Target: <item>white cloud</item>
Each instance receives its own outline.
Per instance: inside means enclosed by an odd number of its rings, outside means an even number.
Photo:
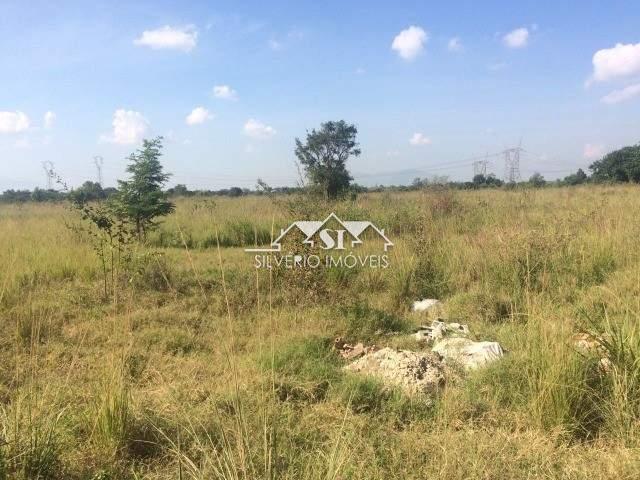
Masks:
[[[244,126],[244,132],[247,136],[258,139],[264,139],[269,138],[276,134],[276,130],[272,127],[264,124],[254,119],[249,119]]]
[[[414,146],[427,145],[431,144],[431,139],[423,134],[421,133],[414,133],[412,137],[410,138],[409,143]]]
[[[0,133],[18,133],[27,130],[30,125],[29,117],[24,113],[20,111],[11,112],[9,111],[0,111]]]
[[[527,28],[523,27],[514,30],[506,34],[502,39],[504,44],[509,48],[522,48],[527,46],[529,38],[529,32]]]
[[[624,44],[618,43],[612,48],[598,50],[592,57],[593,69],[592,81],[602,82],[633,75],[640,74],[640,43],[634,44]]]
[[[49,129],[52,128],[54,123],[56,119],[56,115],[55,113],[51,111],[47,111],[44,115],[44,125],[45,129]]]
[[[599,159],[605,154],[605,147],[601,144],[585,144],[583,152],[584,159],[594,160]]]
[[[125,145],[136,144],[140,142],[148,130],[149,124],[142,114],[136,111],[119,109],[114,112],[112,126],[113,124],[113,134],[100,136],[102,141]]]
[[[623,102],[631,99],[640,95],[640,83],[630,85],[622,89],[615,90],[604,96],[601,100],[603,103],[610,104],[614,104]]]
[[[402,58],[409,61],[414,59],[423,51],[425,43],[428,41],[428,33],[420,27],[415,26],[411,26],[406,29],[401,31],[393,40],[391,48],[397,52],[400,56]]]
[[[459,37],[454,37],[449,40],[447,47],[450,52],[459,52],[463,51],[464,48],[462,43]]]
[[[237,92],[228,85],[216,85],[213,89],[213,95],[218,98],[230,100],[237,100]]]
[[[196,125],[201,124],[210,119],[214,117],[208,110],[203,107],[195,107],[192,111],[185,119],[187,125]]]
[[[274,39],[270,39],[269,42],[269,46],[271,50],[277,51],[281,50],[283,46],[282,43]]]
[[[189,52],[196,46],[197,42],[198,33],[194,26],[190,25],[182,28],[175,28],[167,25],[154,30],[145,30],[140,37],[134,40],[134,44],[138,46],[146,46],[155,49],[168,49],[181,50],[185,52]]]

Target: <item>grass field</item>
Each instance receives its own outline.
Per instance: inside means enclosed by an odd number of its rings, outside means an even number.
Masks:
[[[454,479],[579,479],[638,478],[640,455],[640,189],[630,186],[366,194],[337,204],[321,204],[302,199],[256,197],[177,200],[177,208],[116,273],[105,297],[103,269],[87,237],[70,227],[81,220],[63,205],[0,205],[0,479],[379,479],[439,478]],[[448,383],[435,399],[407,396],[371,380],[343,372],[344,361],[330,349],[334,337],[413,349],[421,348],[407,333],[424,319],[409,310],[412,300],[442,298],[448,317],[467,323],[479,338],[499,341],[507,351],[505,359]],[[325,218],[332,210],[346,220],[372,220],[394,240],[390,268],[291,272],[256,270],[242,247],[265,243],[293,220]],[[601,336],[610,366],[603,372],[599,356],[579,353],[572,337],[585,330]]]

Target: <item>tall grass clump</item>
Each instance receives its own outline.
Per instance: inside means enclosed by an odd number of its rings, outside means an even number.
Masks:
[[[598,387],[591,392],[594,398],[594,402],[599,409],[604,423],[603,428],[614,438],[623,439],[626,443],[637,444],[640,431],[640,316],[637,312],[630,310],[615,319],[606,314],[602,332],[591,331],[591,335],[596,341],[599,348],[593,352],[593,360],[603,378]]]
[[[45,480],[61,478],[62,472],[60,457],[63,447],[61,443],[60,426],[64,410],[53,410],[43,409],[43,405],[38,405],[31,395],[16,397],[9,406],[0,406],[0,478],[14,478],[22,480],[40,479]]]
[[[92,438],[96,445],[112,457],[119,453],[127,445],[133,419],[132,412],[130,391],[123,374],[119,373],[103,382],[97,395],[90,413],[93,424]]]

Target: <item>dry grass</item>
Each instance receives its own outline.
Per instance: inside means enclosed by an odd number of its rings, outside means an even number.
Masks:
[[[117,305],[101,296],[100,266],[88,243],[64,225],[78,220],[59,205],[0,206],[0,478],[138,479],[373,478],[636,478],[639,466],[640,372],[640,260],[638,247],[640,196],[636,187],[582,187],[544,190],[373,194],[333,205],[281,201],[275,204],[264,198],[180,200],[176,211],[150,239],[150,245],[134,252],[135,267],[120,281]],[[450,384],[432,405],[342,373],[342,361],[329,349],[332,337],[340,335],[388,346],[407,342],[393,333],[421,320],[407,310],[412,300],[428,295],[444,299],[449,316],[465,320],[480,337],[499,340],[510,353],[502,362]],[[389,270],[299,274],[256,272],[241,245],[264,242],[294,219],[325,216],[332,210],[347,219],[369,219],[385,229],[395,243]],[[577,353],[571,337],[582,330],[601,334],[612,367],[604,375],[596,358]]]

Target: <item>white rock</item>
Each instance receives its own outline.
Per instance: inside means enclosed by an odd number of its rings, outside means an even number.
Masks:
[[[486,341],[476,342],[464,337],[451,337],[438,340],[431,350],[441,355],[446,360],[452,360],[459,363],[466,369],[473,370],[495,361],[504,356],[504,351],[499,343]]]
[[[469,336],[469,329],[467,325],[454,322],[448,323],[436,320],[432,322],[431,326],[420,326],[414,335],[417,341],[434,342],[446,337],[461,336]]]
[[[445,380],[442,366],[439,356],[432,353],[418,352],[403,350],[397,350],[387,347],[372,353],[366,354],[344,368],[350,371],[370,375],[378,378],[385,384],[401,387],[405,392],[412,394],[417,393],[431,393],[437,390]]]
[[[419,301],[415,301],[413,304],[412,310],[416,312],[426,311],[436,306],[441,305],[440,301],[436,299],[424,299]]]

